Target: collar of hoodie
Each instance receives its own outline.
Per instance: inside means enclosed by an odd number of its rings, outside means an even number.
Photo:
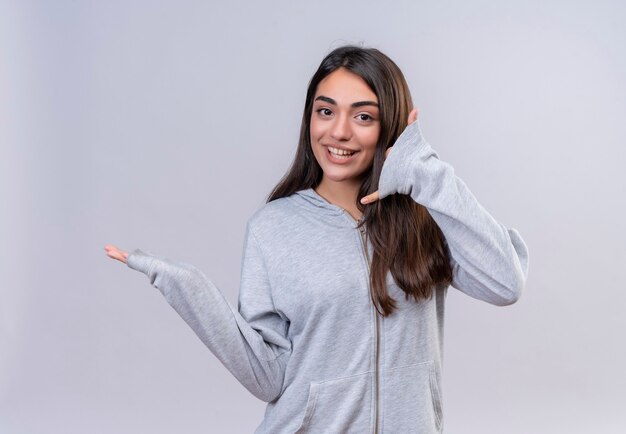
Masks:
[[[336,225],[341,226],[356,228],[361,219],[357,222],[346,210],[339,206],[329,202],[315,191],[312,187],[307,189],[297,191],[292,197],[298,204],[320,215],[322,215],[330,222]]]

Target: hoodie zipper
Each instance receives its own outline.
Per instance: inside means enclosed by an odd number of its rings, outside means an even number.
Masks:
[[[374,309],[376,332],[376,341],[375,364],[375,414],[375,427],[374,434],[378,434],[378,413],[379,377],[378,369],[379,351],[379,326],[378,313],[371,298],[371,289],[370,291],[370,300]],[[365,236],[365,230],[362,226],[359,230],[360,232],[361,243],[365,256],[368,272],[367,280],[368,282],[368,289],[370,284],[370,265]],[[345,209],[344,212],[354,220],[358,225],[359,221],[354,219]]]

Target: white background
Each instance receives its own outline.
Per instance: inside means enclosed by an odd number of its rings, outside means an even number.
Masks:
[[[443,390],[447,434],[622,433],[626,426],[625,286],[622,272],[625,260],[626,7],[619,1],[538,1],[320,2],[63,1],[0,1],[0,268],[0,432],[13,434],[48,433],[251,433],[261,421],[265,407],[231,376],[144,276],[107,257],[102,247],[109,242],[129,251],[137,247],[199,266],[236,307],[245,223],[287,169],[295,152],[307,83],[324,56],[339,44],[354,43],[379,48],[399,65],[409,82],[424,136],[497,220],[520,231],[531,252],[529,278],[522,297],[515,305],[497,308],[450,289],[447,303]]]

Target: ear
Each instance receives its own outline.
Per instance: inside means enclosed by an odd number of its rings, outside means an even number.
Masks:
[[[419,109],[416,106],[409,114],[407,122],[408,124],[409,125],[416,121],[418,116]]]

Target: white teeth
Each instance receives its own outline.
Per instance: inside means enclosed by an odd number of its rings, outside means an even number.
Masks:
[[[350,152],[340,149],[334,148],[329,146],[328,148],[331,153],[336,156],[346,156],[343,158],[347,158],[349,156],[353,155],[356,151]]]

